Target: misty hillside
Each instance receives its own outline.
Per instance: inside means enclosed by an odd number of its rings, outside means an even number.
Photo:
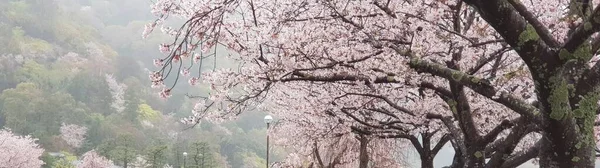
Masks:
[[[204,122],[190,129],[191,125],[184,125],[179,122],[180,118],[190,115],[194,100],[186,97],[204,94],[208,90],[203,86],[198,87],[180,86],[174,94],[174,98],[166,100],[159,98],[157,92],[151,88],[148,77],[149,69],[153,69],[152,58],[162,56],[158,49],[160,43],[167,40],[166,36],[157,34],[147,39],[140,37],[144,26],[154,18],[150,13],[150,1],[144,0],[6,0],[0,3],[0,125],[18,135],[31,135],[44,150],[42,158],[45,167],[69,167],[81,160],[84,153],[94,150],[101,156],[113,161],[115,165],[122,167],[162,167],[167,164],[176,167],[183,166],[185,160],[187,167],[261,167],[265,165],[266,127],[262,120],[264,114],[256,112],[243,115],[237,120],[218,125]],[[67,132],[80,130],[83,126],[85,138],[79,142],[65,138]],[[282,154],[276,148],[270,159],[278,160]],[[234,66],[230,63],[217,61],[218,66]],[[185,151],[189,156],[183,157]]]

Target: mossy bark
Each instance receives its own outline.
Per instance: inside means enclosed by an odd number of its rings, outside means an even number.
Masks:
[[[593,137],[593,128],[594,120],[596,116],[595,112],[598,107],[597,103],[589,103],[598,101],[597,93],[592,92],[584,96],[574,94],[574,90],[568,83],[566,74],[558,72],[553,75],[544,75],[548,78],[540,78],[538,73],[538,81],[545,84],[536,87],[537,93],[539,94],[541,109],[546,119],[541,123],[543,131],[542,146],[540,153],[540,167],[576,167],[581,168],[590,167],[594,167],[595,157],[595,141]],[[575,96],[582,97],[579,99],[569,99]]]

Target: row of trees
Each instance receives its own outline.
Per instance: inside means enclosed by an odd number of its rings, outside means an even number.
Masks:
[[[167,57],[156,59],[159,69],[149,74],[154,86],[162,86],[162,95],[168,98],[175,84],[165,83],[165,79],[184,79],[191,67],[206,66],[206,58],[223,59],[225,54],[217,52],[216,47],[223,46],[236,53],[234,58],[242,64],[237,70],[221,69],[188,78],[192,84],[199,78],[212,87],[212,93],[198,103],[190,122],[197,122],[199,118],[222,119],[237,115],[248,107],[263,107],[283,120],[275,133],[283,135],[281,142],[298,150],[287,162],[298,166],[308,163],[321,167],[334,165],[350,165],[363,167],[395,164],[397,159],[385,157],[397,140],[406,140],[418,151],[423,167],[433,167],[432,160],[444,144],[450,143],[456,153],[451,167],[514,167],[532,159],[539,159],[540,167],[594,167],[598,132],[594,131],[598,112],[600,65],[596,63],[600,40],[600,5],[595,1],[576,0],[566,1],[466,0],[412,0],[402,1],[380,0],[365,1],[343,0],[262,1],[214,0],[186,2],[160,0],[154,3],[152,12],[157,16],[157,21],[148,24],[144,34],[159,28],[175,39],[160,46]],[[170,28],[169,18],[184,18],[185,22]],[[324,155],[322,151],[331,145],[343,150]]]

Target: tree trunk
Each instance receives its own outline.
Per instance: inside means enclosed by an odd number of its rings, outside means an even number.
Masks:
[[[465,165],[464,158],[463,160],[462,154],[455,154],[453,160],[452,164],[451,164],[450,168],[463,168]]]
[[[359,166],[361,168],[367,168],[368,166],[369,159],[368,156],[367,148],[368,144],[368,140],[364,135],[360,135],[359,142],[360,140],[360,150],[359,157],[360,161]]]
[[[424,168],[434,168],[433,165],[433,159],[435,155],[431,150],[431,137],[434,135],[427,132],[423,133],[421,133],[422,143],[422,153],[420,153],[421,163],[421,167]]]
[[[455,154],[454,155],[452,165],[451,163],[450,168],[463,168],[465,165],[464,156],[463,158],[463,153],[458,145],[459,144],[452,143],[454,150]]]
[[[433,162],[433,158],[430,154],[430,156],[421,156],[421,168],[434,168]]]
[[[467,146],[467,158],[465,158],[466,160],[466,167],[473,168],[482,168],[486,165],[485,164],[484,148],[480,147],[482,145],[478,145],[476,146]]]
[[[570,82],[560,69],[558,72],[548,78],[538,78],[541,84],[535,88],[538,92],[542,110],[545,119],[542,124],[544,132],[542,140],[542,147],[540,151],[540,167],[548,167],[593,168],[595,160],[595,140],[593,134],[593,129],[596,113],[598,96],[594,95],[579,95],[573,94],[573,89],[570,89]]]

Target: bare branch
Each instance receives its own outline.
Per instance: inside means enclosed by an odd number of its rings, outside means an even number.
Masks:
[[[348,93],[349,95],[353,95],[364,96],[376,98],[380,99],[384,101],[393,108],[410,115],[413,116],[415,116],[414,112],[412,112],[412,111],[400,106],[392,101],[388,98],[384,96],[371,94],[361,93]]]
[[[501,168],[509,168],[516,167],[538,156],[539,150],[541,148],[541,144],[540,141],[537,141],[533,146],[528,149],[524,151],[519,152],[513,155],[512,157],[508,158],[504,164],[502,164]]]

